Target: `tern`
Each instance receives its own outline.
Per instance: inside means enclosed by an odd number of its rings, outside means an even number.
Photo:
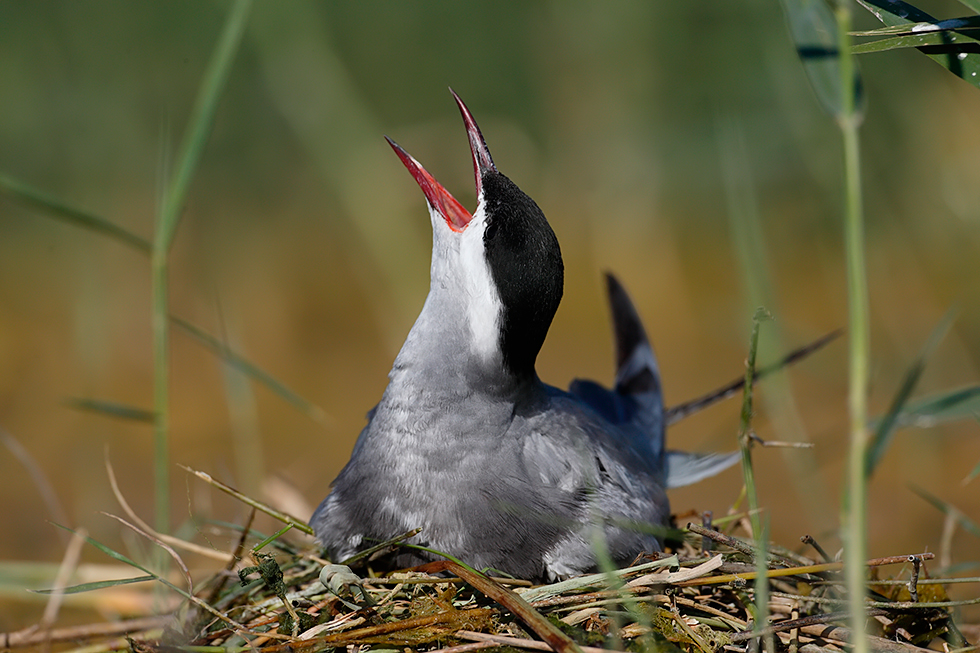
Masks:
[[[526,579],[554,580],[596,570],[598,551],[605,551],[618,564],[628,563],[639,554],[661,550],[662,534],[671,514],[666,490],[711,476],[735,462],[738,455],[700,455],[666,451],[661,379],[655,355],[636,311],[624,289],[612,275],[606,278],[615,334],[617,369],[613,390],[590,381],[575,380],[567,391],[543,383],[534,365],[563,294],[563,262],[558,240],[539,206],[495,166],[478,125],[464,103],[453,93],[463,119],[473,159],[477,197],[477,209],[471,214],[407,152],[389,138],[388,142],[419,185],[427,201],[433,233],[429,294],[392,367],[387,388],[357,440],[350,459],[309,521],[318,539],[335,562],[415,528],[422,530],[408,542],[455,557],[474,567],[501,571]],[[433,554],[418,548],[401,548],[392,564],[409,566],[435,559]]]

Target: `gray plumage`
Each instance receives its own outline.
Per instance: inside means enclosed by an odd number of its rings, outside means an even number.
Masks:
[[[657,535],[670,516],[665,488],[694,478],[681,455],[665,452],[662,393],[656,360],[633,305],[616,279],[607,277],[617,345],[617,377],[613,391],[589,381],[574,381],[568,393],[540,382],[533,364],[561,297],[563,269],[557,241],[538,206],[495,168],[475,121],[457,96],[473,153],[479,207],[471,216],[410,155],[391,143],[427,196],[434,234],[429,295],[394,364],[383,396],[371,413],[348,462],[309,522],[334,562],[417,527],[423,530],[412,541],[459,558],[477,568],[491,568],[529,579],[552,579],[594,570],[597,546],[605,547],[616,563],[627,563],[640,553],[661,549]],[[423,552],[401,549],[392,564],[405,567],[434,558]],[[718,460],[701,468],[724,468]]]

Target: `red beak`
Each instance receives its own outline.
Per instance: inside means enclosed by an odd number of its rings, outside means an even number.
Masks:
[[[417,182],[424,194],[429,206],[443,216],[448,226],[455,231],[462,231],[472,219],[472,215],[433,177],[410,155],[394,141],[386,136],[388,142]]]
[[[449,227],[456,232],[463,231],[472,219],[472,215],[433,177],[410,155],[394,141],[386,136],[388,142],[417,182],[423,192],[430,207],[442,215]],[[450,89],[459,107],[466,128],[474,163],[475,182],[478,199],[482,190],[482,176],[486,171],[496,170],[488,149],[477,124],[468,109],[459,97]]]
[[[482,191],[482,177],[485,172],[496,171],[491,156],[481,132],[475,120],[467,107],[455,92],[449,89],[457,103],[465,125],[474,162],[474,169],[476,188],[478,199]]]

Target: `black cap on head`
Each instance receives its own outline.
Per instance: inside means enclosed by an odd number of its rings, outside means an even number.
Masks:
[[[482,187],[486,218],[484,237],[485,256],[503,306],[500,343],[505,365],[514,375],[533,376],[535,361],[560,302],[563,292],[563,261],[556,236],[538,205],[504,175],[494,170],[482,174]]]

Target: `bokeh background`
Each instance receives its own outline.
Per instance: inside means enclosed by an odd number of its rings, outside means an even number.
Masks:
[[[541,378],[562,387],[576,376],[611,381],[612,348],[601,274],[613,270],[631,291],[659,352],[668,405],[693,398],[741,374],[752,316],[760,303],[776,316],[761,332],[766,359],[847,324],[841,228],[841,149],[837,129],[815,101],[788,36],[777,0],[730,3],[652,2],[257,2],[173,245],[172,313],[210,332],[326,412],[325,424],[312,420],[266,388],[229,373],[216,357],[178,329],[173,334],[171,458],[308,517],[346,458],[427,291],[430,229],[422,195],[381,136],[394,137],[469,208],[475,203],[466,137],[447,87],[452,85],[475,113],[499,167],[542,205],[561,241],[567,270],[565,297],[538,362]],[[201,79],[228,10],[226,2],[0,2],[0,171],[147,238]],[[99,511],[118,512],[103,463],[108,455],[128,502],[149,521],[152,516],[152,433],[147,425],[72,409],[71,398],[95,398],[151,407],[149,267],[144,255],[0,196],[0,426],[27,451],[50,481],[69,523],[124,551],[136,545]],[[873,408],[883,412],[933,328],[952,305],[960,307],[954,327],[928,362],[918,395],[980,380],[980,92],[912,50],[861,58],[867,109],[862,135],[873,340]],[[801,534],[812,533],[834,552],[846,435],[846,345],[842,339],[761,388],[755,424],[762,438],[816,443],[813,450],[756,449],[757,474],[774,541],[796,549]],[[870,554],[889,555],[939,549],[944,516],[908,489],[914,483],[980,520],[980,481],[961,484],[980,459],[980,428],[971,422],[900,432],[870,487]],[[65,544],[25,464],[4,447],[0,452],[0,561],[56,564]],[[734,448],[739,401],[731,401],[677,424],[668,435],[674,448],[725,450]],[[173,526],[196,518],[242,522],[244,511],[173,466]],[[736,471],[672,494],[673,510],[728,512],[742,484]],[[7,583],[0,631],[41,607]],[[953,562],[980,561],[980,540],[959,530],[953,537]],[[964,13],[956,3],[932,3],[922,7],[943,18]],[[859,27],[876,27],[869,15],[857,15]],[[85,560],[106,561],[98,551],[86,550]]]

